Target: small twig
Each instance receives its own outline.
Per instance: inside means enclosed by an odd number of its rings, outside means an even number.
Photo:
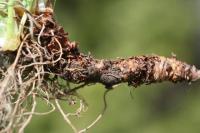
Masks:
[[[45,28],[45,25],[43,24],[42,28],[38,36],[38,40],[37,40],[39,44],[40,46],[41,44],[41,40],[40,39],[43,32]]]
[[[108,93],[110,90],[106,90],[104,93],[103,99],[104,103],[104,107],[102,111],[97,117],[90,125],[83,129],[78,132],[79,133],[81,133],[85,132],[95,125],[102,117],[104,114],[107,108],[107,106],[106,97]]]
[[[74,133],[78,133],[78,131],[69,119],[64,112],[61,107],[57,99],[55,99],[55,103],[56,103],[58,109],[64,118],[65,121],[69,124],[72,129],[73,129]]]
[[[49,102],[48,102],[52,108],[52,109],[46,112],[34,112],[36,111],[32,112],[29,112],[23,113],[23,116],[30,115],[39,115],[37,116],[47,115],[55,111],[56,108],[53,103]],[[16,115],[16,117],[20,117],[22,115]],[[36,97],[36,94],[35,95]]]
[[[29,123],[30,122],[36,107],[37,102],[36,104],[35,94],[33,94],[33,106],[30,114],[28,118],[24,123],[19,130],[19,133],[23,133],[25,128]]]

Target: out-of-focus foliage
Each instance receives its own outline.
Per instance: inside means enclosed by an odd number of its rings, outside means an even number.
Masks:
[[[200,51],[200,45],[198,36],[199,32],[198,17],[196,12],[198,8],[197,4],[198,0],[109,0],[57,0],[56,7],[56,19],[65,29],[70,35],[71,40],[79,41],[81,50],[86,54],[89,50],[96,58],[104,58],[127,57],[134,55],[149,54],[157,54],[167,56],[171,56],[172,52],[176,54],[178,58],[192,64],[200,64],[198,58]],[[200,133],[200,113],[199,96],[200,98],[199,84],[195,83],[191,85],[183,84],[162,83],[146,86],[144,85],[135,89],[122,85],[110,92],[108,98],[108,108],[104,116],[97,125],[87,132],[98,133],[118,133],[122,132],[127,133],[187,133]],[[47,116],[36,116],[26,130],[27,133],[62,133],[71,132],[71,130],[57,111],[52,114]],[[103,107],[102,95],[105,89],[100,85],[94,85],[81,90],[82,95],[84,95],[89,104],[89,111],[82,115],[81,119],[73,121],[80,127],[83,127],[93,120]],[[68,103],[62,102],[67,111],[72,110]],[[37,106],[39,110],[44,111],[46,107],[42,104]],[[131,90],[135,98],[131,100],[130,90]]]

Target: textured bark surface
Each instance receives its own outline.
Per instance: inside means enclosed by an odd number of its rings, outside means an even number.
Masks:
[[[89,83],[100,83],[104,84],[106,88],[112,88],[112,86],[121,83],[126,82],[130,85],[136,87],[142,84],[148,84],[156,82],[167,81],[175,82],[173,83],[184,81],[189,81],[187,82],[198,80],[200,73],[195,66],[191,66],[184,62],[178,61],[175,57],[169,58],[154,55],[150,56],[140,56],[132,57],[127,59],[107,60],[101,60],[95,59],[89,56],[80,55],[75,58],[70,60],[70,62],[66,64],[62,64],[60,67],[62,70],[61,76],[65,79],[72,82],[77,83],[82,83],[80,82]]]

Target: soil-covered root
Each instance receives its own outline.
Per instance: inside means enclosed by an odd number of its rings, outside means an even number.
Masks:
[[[107,60],[101,59],[96,59],[91,56],[80,53],[77,43],[70,41],[67,34],[62,27],[58,25],[54,19],[52,10],[46,10],[46,11],[33,14],[26,12],[27,18],[23,26],[23,30],[20,35],[21,43],[17,51],[4,51],[0,52],[0,131],[3,132],[15,132],[13,131],[23,132],[33,116],[34,115],[46,115],[58,109],[66,122],[70,125],[74,132],[84,132],[93,126],[102,116],[106,108],[106,102],[105,98],[108,91],[112,89],[116,85],[126,82],[128,85],[136,87],[142,84],[147,84],[164,81],[178,82],[187,81],[189,82],[194,81],[200,78],[200,71],[193,66],[189,65],[185,62],[179,61],[174,57],[168,58],[156,55],[144,56],[137,56],[126,59]],[[88,126],[82,130],[78,130],[71,121],[70,117],[74,116],[79,117],[81,112],[85,112],[87,108],[87,104],[83,97],[78,94],[78,90],[83,87],[95,83],[102,83],[107,89],[104,96],[104,108],[102,114],[98,115],[96,119]],[[60,105],[59,100],[63,100],[68,101],[69,104],[72,105],[78,102],[80,106],[74,113],[65,113]],[[37,98],[39,98],[46,102],[52,109],[47,112],[36,112]],[[79,84],[75,87],[71,89],[69,82]],[[22,16],[18,16],[17,20],[19,24]]]

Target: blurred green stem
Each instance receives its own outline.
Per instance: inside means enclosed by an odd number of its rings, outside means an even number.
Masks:
[[[14,37],[15,35],[15,27],[16,29],[15,25],[15,21],[14,17],[15,13],[14,15],[13,5],[15,0],[9,0],[8,3],[8,12],[7,27],[7,39],[10,39]]]

